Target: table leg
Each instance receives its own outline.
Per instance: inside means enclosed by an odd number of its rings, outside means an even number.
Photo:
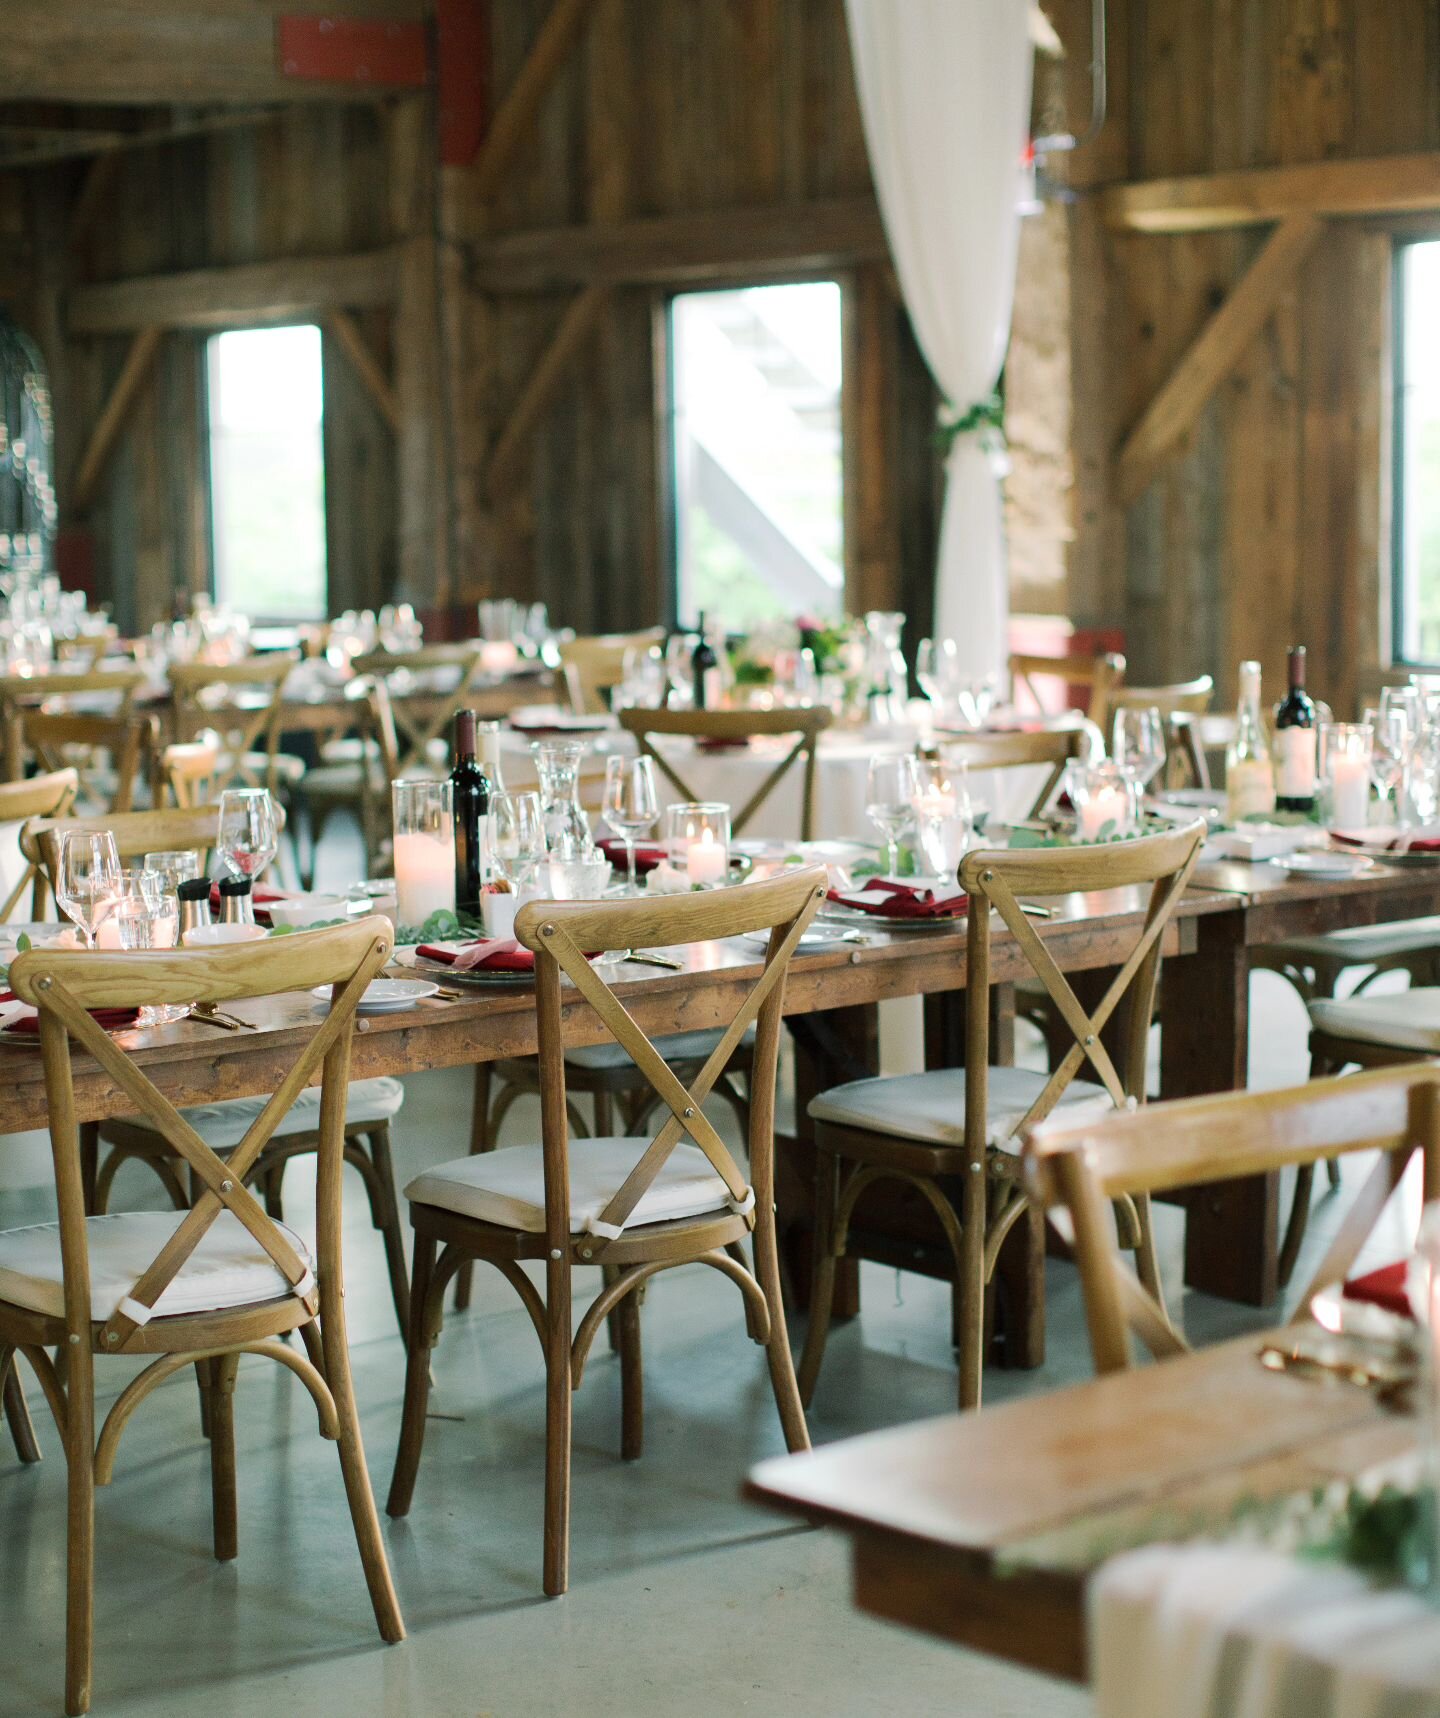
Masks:
[[[1167,1098],[1244,1089],[1248,1079],[1248,1011],[1249,965],[1238,914],[1200,919],[1198,951],[1166,962],[1163,970],[1161,1092]],[[1278,1177],[1273,1174],[1214,1184],[1188,1193],[1185,1257],[1185,1284],[1219,1296],[1255,1306],[1270,1305],[1278,1291]]]
[[[879,1032],[877,1007],[869,1004],[788,1018],[795,1054],[795,1135],[788,1148],[778,1154],[776,1176],[777,1223],[783,1265],[799,1309],[809,1306],[814,1172],[814,1130],[806,1109],[811,1099],[831,1086],[879,1073]],[[853,1317],[859,1312],[859,1263],[854,1257],[838,1260],[831,1318],[839,1322]]]

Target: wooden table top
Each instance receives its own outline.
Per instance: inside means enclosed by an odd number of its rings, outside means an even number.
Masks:
[[[303,992],[235,1004],[232,1011],[256,1023],[260,1031],[226,1033],[192,1022],[119,1034],[118,1041],[176,1103],[193,1103],[270,1091],[320,1017],[321,1005]],[[533,1054],[537,1048],[532,988],[523,984],[426,1000],[409,1012],[360,1018],[351,1059],[354,1079]],[[868,943],[795,956],[786,982],[785,1013],[800,1014],[964,988],[965,930],[891,933],[865,926]],[[641,1028],[652,1035],[726,1025],[762,971],[761,951],[732,940],[670,950],[686,967],[673,975],[640,965],[605,969]],[[1126,956],[1143,918],[1146,891],[1128,889],[1049,900],[1056,917],[1036,923],[1060,967],[1073,971],[1112,965]],[[0,1134],[44,1126],[43,1082],[38,1053],[26,1045],[0,1040]],[[75,1060],[77,1115],[81,1121],[104,1119],[114,1110],[110,1082],[84,1057]],[[1166,933],[1166,952],[1176,955],[1194,947],[1194,920],[1234,906],[1224,896],[1198,894],[1184,901]],[[1010,934],[996,919],[990,962],[995,982],[1013,981],[1031,970]],[[566,1003],[566,1042],[573,1047],[600,1042],[608,1037],[593,1010],[576,994]]]
[[[1440,865],[1388,865],[1380,862],[1358,877],[1340,879],[1293,875],[1271,864],[1234,860],[1201,861],[1192,874],[1191,888],[1193,892],[1211,891],[1227,896],[1244,910],[1244,942],[1253,946],[1297,935],[1308,935],[1433,914],[1440,910]]]
[[[1197,1353],[966,1415],[955,1414],[850,1439],[799,1456],[771,1459],[753,1469],[746,1495],[815,1523],[840,1527],[854,1538],[857,1605],[875,1613],[1036,1668],[1080,1679],[1085,1675],[1084,1586],[1088,1575],[1113,1549],[1184,1534],[1226,1517],[1237,1501],[1300,1491],[1337,1479],[1350,1479],[1404,1454],[1414,1443],[1414,1421],[1385,1410],[1368,1390],[1267,1371],[1255,1357],[1265,1338],[1252,1335]]]

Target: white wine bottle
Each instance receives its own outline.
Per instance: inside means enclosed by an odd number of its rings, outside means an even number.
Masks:
[[[1259,662],[1251,660],[1240,663],[1236,731],[1226,753],[1227,821],[1233,825],[1244,819],[1272,815],[1276,808],[1274,771],[1270,745],[1261,705],[1261,668]]]

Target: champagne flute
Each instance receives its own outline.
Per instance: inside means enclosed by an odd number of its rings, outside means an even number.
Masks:
[[[899,865],[899,836],[914,824],[915,816],[914,803],[920,788],[917,760],[911,753],[872,756],[867,772],[866,814],[886,839],[889,875],[896,875]]]
[[[607,758],[603,810],[606,821],[622,835],[626,854],[626,894],[637,894],[635,847],[637,837],[652,829],[659,817],[658,791],[653,761],[647,756],[629,758],[612,754]]]
[[[226,789],[221,795],[217,847],[230,875],[238,879],[257,880],[275,857],[278,849],[278,823],[274,801],[268,790],[262,788]]]
[[[58,905],[75,924],[86,948],[95,949],[99,926],[112,910],[120,889],[120,864],[114,834],[108,831],[71,830],[62,832],[55,878],[55,894]]]

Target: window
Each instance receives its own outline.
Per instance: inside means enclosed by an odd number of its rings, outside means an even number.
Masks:
[[[1405,663],[1440,663],[1440,322],[1434,308],[1440,301],[1440,240],[1403,244],[1396,250],[1395,387],[1393,534],[1394,576],[1394,655]]]
[[[224,332],[209,338],[207,353],[208,411],[215,600],[255,619],[270,621],[318,620],[328,613],[322,420],[323,400],[321,333],[315,325]]]
[[[670,324],[677,615],[691,624],[700,610],[712,610],[737,632],[779,616],[839,616],[843,607],[841,391],[842,368],[841,293],[836,281],[679,294],[670,303]]]

